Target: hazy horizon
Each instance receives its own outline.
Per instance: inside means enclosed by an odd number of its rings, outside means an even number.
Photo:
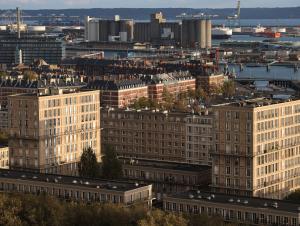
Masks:
[[[85,9],[96,8],[235,8],[238,0],[212,0],[208,1],[200,0],[144,0],[146,1],[134,0],[121,1],[119,0],[51,0],[53,1],[45,0],[0,0],[1,9],[12,9],[18,6],[24,9],[72,9],[81,8]],[[269,8],[284,7],[299,7],[300,5],[299,0],[263,0],[265,1],[257,0],[249,0],[245,1],[241,1],[241,8],[254,8],[265,7]]]

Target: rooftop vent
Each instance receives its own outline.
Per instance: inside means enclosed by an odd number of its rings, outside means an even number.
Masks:
[[[192,199],[194,198],[194,195],[190,194],[189,193],[189,198]]]

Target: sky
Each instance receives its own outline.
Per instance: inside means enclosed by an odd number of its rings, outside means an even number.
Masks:
[[[124,7],[129,8],[159,8],[170,7],[205,8],[235,8],[237,0],[0,0],[0,9],[9,9],[14,8],[17,6],[21,7],[24,9],[52,9],[75,8],[120,8]],[[300,0],[241,0],[241,4],[243,8],[250,7],[281,7],[300,6]]]

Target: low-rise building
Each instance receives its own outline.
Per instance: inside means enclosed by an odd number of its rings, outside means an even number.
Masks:
[[[123,166],[123,177],[131,181],[138,181],[144,183],[151,183],[153,186],[153,192],[157,194],[158,199],[162,194],[169,193],[175,193],[184,191],[192,189],[196,189],[208,187],[210,183],[211,177],[211,167],[203,165],[199,165],[179,163],[169,162],[165,161],[147,160],[141,159],[123,158],[119,158],[122,162]]]
[[[225,222],[229,222],[236,223],[240,225],[266,225],[271,226],[275,225],[298,226],[300,223],[300,213],[299,204],[286,201],[269,199],[248,197],[242,196],[221,194],[209,193],[198,190],[192,190],[182,193],[169,195],[163,198],[163,209],[166,211],[178,213],[185,213],[198,215],[199,214],[207,215],[212,217],[219,216],[223,218]]]
[[[151,206],[152,198],[152,185],[134,183],[103,180],[59,175],[51,174],[44,174],[21,171],[9,170],[0,169],[0,190],[6,192],[15,192],[37,194],[43,193],[49,195],[68,200],[91,202],[114,203],[129,206],[138,203],[145,203],[146,205]]]

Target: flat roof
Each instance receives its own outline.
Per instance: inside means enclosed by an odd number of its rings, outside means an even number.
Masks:
[[[181,171],[198,172],[205,171],[211,169],[211,167],[207,165],[202,165],[190,164],[175,162],[163,161],[155,160],[141,159],[137,159],[121,157],[118,159],[123,160],[125,160],[128,165],[131,161],[133,164],[131,165],[136,166],[140,166],[156,168],[161,169],[168,169]]]
[[[277,98],[267,98],[263,97],[263,98],[250,99],[244,100],[231,100],[231,102],[221,104],[213,105],[213,107],[231,106],[234,107],[254,108],[272,105],[290,102],[300,100],[300,99],[291,98],[287,99]]]
[[[174,198],[196,201],[204,201],[210,203],[234,205],[237,206],[250,207],[258,209],[271,209],[281,211],[297,213],[300,213],[300,203],[298,204],[288,201],[272,199],[261,198],[255,197],[240,196],[223,194],[217,193],[211,193],[205,192],[198,190],[191,190],[186,192],[170,195],[167,197]]]
[[[20,180],[29,181],[34,182],[35,181],[52,183],[69,185],[85,187],[90,188],[95,188],[109,190],[121,191],[123,192],[143,187],[149,184],[142,184],[134,183],[123,181],[108,180],[98,179],[94,179],[81,177],[52,174],[46,174],[31,172],[14,170],[0,169],[0,178],[6,178]]]

